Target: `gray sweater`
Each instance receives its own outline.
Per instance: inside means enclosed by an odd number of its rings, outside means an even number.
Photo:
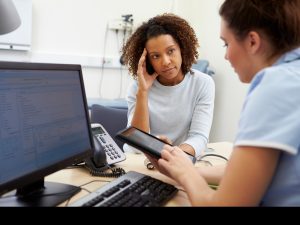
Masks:
[[[215,93],[215,87],[213,79],[208,75],[195,70],[194,69],[195,74],[186,74],[184,79],[180,84],[173,86],[163,86],[156,79],[148,94],[148,103],[150,119],[150,133],[155,136],[160,135],[165,135],[173,142],[172,144],[177,146],[183,143],[191,145],[196,150],[196,156],[197,158],[206,147],[208,140],[213,118],[214,99]],[[137,81],[134,80],[130,86],[127,93],[128,111],[128,126],[130,125],[134,113],[136,100],[136,95],[138,88]],[[128,150],[128,145],[123,148]]]

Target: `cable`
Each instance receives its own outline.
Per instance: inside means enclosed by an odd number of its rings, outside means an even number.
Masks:
[[[108,183],[112,181],[102,180],[94,180],[89,182],[88,182],[81,185],[78,187],[83,187],[88,185],[92,183],[99,182],[107,182]]]
[[[220,158],[226,160],[224,161],[228,161],[229,160],[225,157],[221,155],[215,154],[206,154],[202,156],[199,158],[199,161],[204,161],[203,158],[211,156]]]
[[[123,73],[122,66],[121,64],[119,70],[120,68],[120,87],[119,98],[121,98],[123,89]]]
[[[102,98],[102,91],[101,93],[103,80],[104,72],[105,59],[106,53],[106,48],[108,35],[109,25],[107,22],[105,33],[104,43],[103,50],[104,48],[103,53],[101,68],[101,74],[99,84],[99,97]]]
[[[210,165],[208,166],[213,166],[213,165],[210,161],[204,160],[199,160],[199,162],[205,162],[203,163]]]
[[[132,34],[133,28],[133,19],[129,19],[131,20],[125,21],[124,35],[123,38],[122,46],[124,46],[127,39],[127,34],[128,36],[128,37]],[[121,81],[120,86],[119,98],[123,97],[122,96],[123,86],[123,67],[122,69],[123,63],[122,65],[121,60],[120,58],[120,63],[121,63],[120,68]],[[120,46],[118,46],[118,49],[120,49]],[[130,16],[129,14],[130,18],[132,15]],[[119,39],[118,42],[119,44]],[[129,25],[131,26],[128,26]]]
[[[75,164],[66,168],[67,169],[84,168],[88,169],[88,170],[92,176],[105,177],[112,178],[116,178],[126,174],[125,170],[121,168],[114,168],[109,165],[105,166],[107,167],[99,168],[95,168],[97,167],[92,168],[85,163],[86,162],[80,162],[82,163]],[[80,187],[87,185],[90,183],[95,182],[108,182],[110,181],[101,180],[103,181],[97,180],[95,180],[82,185]],[[107,172],[107,170],[110,170],[110,172]]]
[[[83,184],[79,186],[77,186],[81,188],[81,190],[88,192],[86,193],[91,193],[93,192],[83,187],[85,186],[92,183],[97,182],[107,182],[107,183],[111,181],[99,180],[94,180]],[[74,196],[71,196],[67,201],[65,205],[65,207],[68,206],[71,200]],[[83,167],[83,165],[79,165],[78,167],[81,167],[79,166]],[[73,168],[68,168],[71,169]],[[76,168],[75,166],[74,168]]]
[[[123,76],[122,65],[120,62],[120,68],[119,66],[120,74],[120,89],[118,97],[121,98],[123,87]],[[120,46],[118,32],[118,30],[116,30],[117,45],[117,49],[120,51],[121,51]],[[126,32],[126,26],[124,29],[124,32]],[[123,39],[123,43],[124,45],[124,41]]]
[[[91,168],[92,167],[86,164],[88,163],[84,162],[80,162],[82,163],[75,164],[69,167],[68,168],[68,169],[77,168],[84,168],[88,169],[89,173],[93,176],[101,177],[116,178],[126,174],[125,170],[121,168],[115,168],[109,165],[104,166],[106,167],[99,168],[95,167]],[[92,181],[90,182],[85,184],[80,186],[80,187],[88,184],[97,181]],[[107,181],[102,181],[105,182],[109,182]],[[110,172],[108,171],[106,170],[110,170]]]
[[[121,176],[125,174],[126,174],[125,170],[121,168],[110,168],[112,167],[107,168],[112,172],[107,172],[107,170],[103,171],[101,169],[97,170],[93,169],[86,165],[85,166],[89,171],[92,176],[107,177],[116,178]]]
[[[74,196],[71,196],[66,202],[65,206],[66,208],[69,204],[71,200]],[[80,185],[79,187],[81,188],[81,192],[83,190],[90,194],[91,192],[92,194],[92,192],[85,188],[82,188]]]
[[[176,1],[177,0],[173,0],[171,4],[172,4],[171,7],[171,12],[173,13],[177,13],[175,12],[177,7],[175,6],[177,6]]]

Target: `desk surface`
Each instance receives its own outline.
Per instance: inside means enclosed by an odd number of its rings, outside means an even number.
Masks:
[[[116,178],[97,177],[91,176],[87,170],[82,168],[77,168],[75,169],[65,169],[57,172],[46,177],[46,181],[60,182],[63,183],[70,184],[84,188],[79,193],[74,196],[67,202],[61,204],[61,207],[71,203],[76,200],[88,194],[86,190],[93,191],[102,186]],[[156,178],[164,181],[171,184],[176,185],[174,181],[158,172],[157,170],[148,170],[144,165],[144,161],[145,157],[144,154],[126,153],[126,160],[115,165],[122,168],[127,172],[132,170],[138,172],[149,175]],[[209,149],[203,154],[218,154],[223,156],[229,158],[232,148],[232,144],[228,142],[220,142],[218,143],[211,143],[207,146],[212,149]],[[184,191],[180,190],[172,200],[168,202],[166,206],[190,206],[186,193]],[[214,165],[220,164],[224,164],[225,160],[213,156],[209,156],[204,159],[210,162]],[[196,167],[202,164],[201,162],[197,162]]]

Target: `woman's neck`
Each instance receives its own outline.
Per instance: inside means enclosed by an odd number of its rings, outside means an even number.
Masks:
[[[174,86],[179,84],[183,81],[185,76],[184,76],[182,72],[180,72],[175,78],[171,79],[165,79],[164,77],[160,76],[157,77],[158,82],[163,85],[166,86]]]

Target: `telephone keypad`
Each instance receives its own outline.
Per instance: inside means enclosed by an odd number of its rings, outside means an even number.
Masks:
[[[108,164],[112,164],[125,160],[126,158],[125,154],[122,151],[113,140],[107,132],[102,125],[98,124],[94,124],[94,128],[92,128],[93,134],[95,136],[102,146],[104,151],[105,151],[107,158]]]
[[[117,159],[122,157],[121,156],[120,153],[117,152],[115,148],[114,148],[112,144],[107,145],[109,144],[105,145],[103,145],[104,149],[104,150],[111,160]],[[99,139],[103,142],[101,143],[106,143],[105,139],[99,135],[98,138],[101,138]]]

